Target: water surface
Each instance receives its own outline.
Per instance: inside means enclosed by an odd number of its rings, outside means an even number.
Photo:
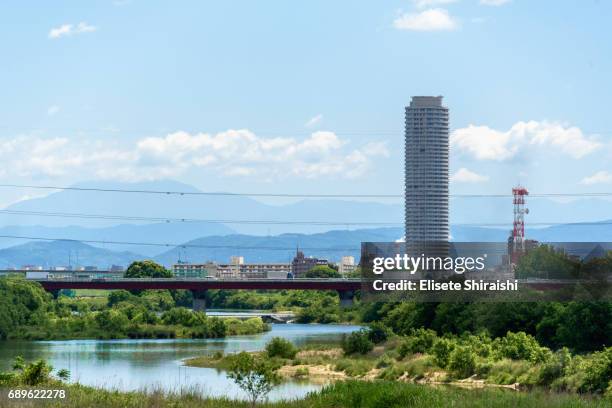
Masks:
[[[50,362],[55,369],[68,368],[71,373],[71,381],[102,388],[125,390],[160,389],[177,392],[182,389],[196,389],[200,392],[212,396],[225,396],[242,399],[245,395],[226,376],[224,372],[209,368],[186,367],[181,361],[187,358],[222,351],[226,353],[262,350],[267,342],[274,336],[284,337],[297,345],[325,342],[339,342],[342,334],[357,330],[359,326],[342,325],[298,324],[273,324],[270,332],[255,335],[237,336],[220,339],[130,340],[79,340],[57,341],[14,341],[0,342],[0,369],[9,370],[16,355],[21,355],[28,361],[42,358]],[[310,391],[318,390],[322,386],[305,382],[286,382],[275,388],[270,395],[271,400],[295,398],[301,398]]]

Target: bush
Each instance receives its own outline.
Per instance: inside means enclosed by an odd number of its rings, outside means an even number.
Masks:
[[[389,338],[392,333],[390,329],[383,324],[376,322],[377,323],[372,323],[369,327],[368,335],[370,340],[375,344],[381,343],[385,341]]]
[[[537,383],[540,385],[551,385],[555,379],[562,377],[565,374],[566,368],[570,365],[572,358],[568,348],[563,348],[555,353],[547,362],[542,365]]]
[[[288,359],[294,358],[297,353],[296,347],[289,341],[280,337],[273,337],[271,341],[266,344],[265,349],[268,357],[278,357]]]
[[[436,339],[436,334],[434,330],[420,328],[419,329],[413,330],[410,335],[400,346],[398,352],[401,358],[403,358],[409,354],[420,353],[425,353],[429,351],[432,346],[435,339]]]
[[[205,324],[206,317],[200,312],[195,312],[191,310],[187,309],[183,307],[175,307],[165,312],[164,312],[161,318],[164,324],[173,325],[180,325],[188,327],[193,327],[199,324]]]
[[[494,343],[494,349],[498,358],[507,358],[515,360],[527,360],[535,363],[546,361],[550,356],[550,350],[544,347],[541,347],[535,338],[523,332],[511,333],[513,332],[508,332],[505,337],[496,339]]]
[[[486,371],[486,374],[482,367],[477,367],[477,371],[482,375],[486,375],[487,381],[496,384],[506,384],[523,383],[521,379],[526,377],[532,367],[532,364],[524,360],[517,360],[503,359],[493,363]]]
[[[585,358],[579,367],[582,372],[583,370],[582,381],[578,388],[578,392],[594,392],[601,393],[605,392],[609,385],[610,380],[612,377],[612,347],[609,347],[600,352],[596,352],[587,358]]]
[[[464,346],[460,346],[454,348],[449,357],[449,362],[448,367],[453,373],[455,375],[461,378],[465,378],[471,376],[475,372],[476,366],[476,354],[468,347]]]
[[[343,350],[345,355],[348,355],[356,353],[362,354],[366,354],[372,350],[374,346],[373,342],[369,338],[369,334],[367,330],[363,329],[351,333],[343,338],[342,345]]]
[[[452,352],[456,346],[456,342],[449,339],[442,338],[435,341],[431,348],[431,352],[433,356],[435,362],[439,367],[444,368],[449,364],[450,356]]]
[[[389,367],[393,365],[393,361],[392,360],[389,356],[385,355],[383,355],[377,362],[376,364],[376,368],[385,368]]]

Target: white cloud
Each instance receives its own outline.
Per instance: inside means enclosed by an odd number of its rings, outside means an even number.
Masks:
[[[308,120],[305,124],[305,127],[314,127],[320,124],[323,119],[323,115],[322,114],[318,114]]]
[[[64,24],[56,28],[52,28],[49,32],[48,37],[51,39],[57,39],[62,37],[69,36],[77,34],[97,31],[97,27],[90,25],[85,22],[81,22],[76,25],[70,24]]]
[[[253,176],[268,180],[290,178],[311,178],[324,177],[351,178],[360,176],[372,167],[374,158],[387,157],[389,153],[384,143],[374,142],[355,148],[349,148],[349,142],[340,138],[334,132],[322,131],[314,132],[308,137],[300,139],[285,137],[261,137],[246,129],[222,131],[216,134],[176,132],[160,137],[146,137],[133,143],[121,142],[105,139],[95,140],[23,136],[0,139],[0,159],[5,165],[6,172],[0,178],[21,177],[56,177],[77,174],[84,178],[118,179],[132,181],[174,177],[195,169],[204,169],[220,176]]]
[[[585,136],[578,127],[567,127],[559,123],[542,121],[534,121],[524,122],[516,122],[508,131],[500,131],[484,126],[469,125],[468,127],[455,130],[451,136],[451,146],[458,151],[466,153],[479,160],[490,160],[503,161],[513,158],[521,151],[539,146],[555,149],[575,159],[579,159],[590,154],[602,146],[594,137]]]
[[[454,3],[458,1],[459,0],[413,0],[415,7],[420,9],[437,6],[442,5],[446,5]]]
[[[480,0],[480,4],[482,5],[489,6],[501,6],[510,2],[512,0]]]
[[[416,13],[404,13],[394,20],[393,24],[395,28],[401,30],[424,31],[448,31],[458,28],[458,23],[454,18],[450,16],[447,10],[438,8],[435,8]]]
[[[450,182],[469,183],[477,183],[484,182],[489,180],[489,176],[484,176],[471,171],[466,168],[460,168],[457,172],[450,177]]]
[[[51,105],[47,110],[47,115],[49,116],[53,116],[60,112],[60,107],[56,105]]]
[[[612,173],[607,171],[599,171],[594,174],[590,176],[583,178],[580,183],[585,185],[602,184],[607,184],[612,183]]]

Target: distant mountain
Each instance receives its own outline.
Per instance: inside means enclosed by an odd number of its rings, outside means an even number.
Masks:
[[[31,242],[0,250],[0,268],[7,268],[11,267],[19,268],[25,265],[36,265],[45,267],[56,266],[67,266],[69,262],[73,265],[92,266],[96,266],[99,268],[107,268],[113,265],[121,265],[126,266],[135,260],[145,258],[141,255],[126,251],[120,252],[95,247],[75,241],[57,241],[45,242],[39,241],[37,242]]]
[[[206,196],[95,192],[64,190],[43,197],[26,200],[10,205],[6,209],[11,211],[54,212],[89,214],[107,214],[115,216],[159,217],[168,218],[185,218],[213,220],[287,221],[291,224],[263,224],[225,223],[241,234],[267,235],[291,232],[306,233],[320,232],[339,227],[326,225],[307,225],[293,224],[297,221],[348,222],[362,221],[367,222],[400,223],[403,216],[402,206],[368,202],[359,202],[335,200],[304,200],[297,203],[285,205],[269,205],[244,196]],[[0,225],[37,225],[49,227],[64,227],[68,224],[91,228],[107,227],[127,222],[107,219],[54,217],[35,215],[0,214]],[[135,183],[101,182],[76,184],[75,187],[86,188],[198,192],[195,187],[172,181],[158,181]],[[181,241],[186,241],[195,237],[186,233]],[[151,237],[159,240],[163,237]]]
[[[32,264],[44,266],[59,266],[68,264],[69,260],[74,264],[93,265],[103,268],[115,264],[126,266],[134,260],[150,258],[168,266],[180,260],[194,263],[207,261],[228,262],[232,255],[244,256],[246,262],[290,262],[299,246],[307,255],[337,261],[344,255],[351,255],[359,259],[361,242],[384,242],[395,241],[403,237],[403,228],[386,228],[328,231],[323,233],[307,234],[290,233],[271,236],[260,236],[237,234],[207,236],[181,241],[182,229],[172,230],[172,224],[155,224],[143,226],[126,225],[101,229],[86,229],[68,226],[63,232],[70,236],[89,233],[107,240],[141,240],[145,242],[167,242],[182,243],[177,247],[167,250],[159,247],[137,246],[147,252],[125,251],[125,246],[115,246],[111,244],[94,244],[90,245],[75,241],[31,242],[0,250],[0,267],[19,267],[25,264]],[[526,237],[544,242],[612,242],[612,220],[586,224],[569,224],[526,230]],[[451,226],[452,240],[468,242],[505,242],[509,233],[508,229],[498,229],[481,227]],[[195,235],[199,232],[197,224],[190,233]],[[28,233],[27,226],[20,233]],[[199,226],[204,230],[209,224]],[[50,228],[55,232],[62,230]]]
[[[403,205],[400,200],[393,204],[358,201],[324,199],[308,199],[285,205],[270,205],[245,196],[208,196],[97,192],[63,190],[43,197],[26,200],[8,206],[6,210],[99,214],[172,218],[187,218],[211,220],[225,220],[231,231],[211,230],[205,229],[201,236],[214,234],[223,235],[234,232],[252,235],[276,235],[286,233],[319,233],[343,227],[342,222],[376,222],[403,225]],[[569,223],[607,219],[612,218],[612,201],[604,198],[583,198],[565,202],[539,197],[526,197],[530,212],[525,219],[528,227],[534,223]],[[478,229],[482,237],[500,237],[501,229],[509,230],[512,222],[512,200],[508,198],[456,198],[450,200],[450,219],[452,224],[507,224],[506,228],[490,228],[486,231]],[[87,218],[70,218],[35,215],[0,214],[0,226],[20,225],[25,226],[64,227],[71,225],[88,228],[103,228],[132,222],[120,220]],[[138,183],[98,182],[79,183],[75,187],[88,188],[195,192],[201,191],[192,186],[174,181],[155,181]],[[195,239],[193,227],[185,223],[174,226],[173,235],[181,242]],[[231,223],[239,220],[262,221],[286,221],[290,224],[265,224]],[[150,240],[165,240],[166,231],[159,231],[159,235],[149,235]],[[323,225],[301,225],[298,221],[321,221]],[[467,229],[459,232],[472,234]]]
[[[171,223],[137,224],[123,224],[115,226],[96,228],[73,226],[62,227],[32,226],[27,225],[0,227],[0,236],[46,237],[56,239],[68,239],[80,241],[110,241],[156,243],[179,243],[193,239],[211,235],[225,235],[235,233],[234,230],[222,224],[216,223],[188,222],[169,222]],[[157,254],[163,249],[158,246],[142,245],[116,245],[109,243],[95,243],[90,245],[120,251],[130,251],[149,256]],[[24,239],[6,238],[0,238],[0,249],[23,243]]]
[[[386,242],[395,241],[402,238],[404,234],[403,228],[388,228],[345,230],[337,230],[313,234],[284,234],[266,237],[245,235],[210,236],[188,241],[185,245],[201,246],[205,248],[174,248],[153,258],[159,262],[168,265],[180,259],[192,262],[203,262],[209,260],[226,263],[232,255],[243,255],[246,262],[288,262],[294,257],[296,247],[303,248],[306,255],[337,261],[344,255],[352,255],[359,260],[360,246],[361,242]],[[527,229],[527,238],[536,239],[542,242],[612,242],[612,221],[604,221],[596,223],[553,226],[539,229]],[[480,227],[451,226],[452,240],[458,242],[506,242],[510,230]]]
[[[303,250],[306,255],[337,261],[344,255],[353,255],[358,261],[361,242],[381,242],[394,241],[402,237],[402,228],[381,228],[379,229],[339,230],[313,234],[283,234],[275,236],[268,236],[232,235],[216,237],[206,237],[186,242],[185,245],[198,246],[203,248],[186,247],[182,248],[175,248],[158,255],[153,259],[168,266],[179,259],[195,263],[210,260],[227,263],[232,255],[242,255],[247,263],[265,262],[290,262],[293,258],[298,247]]]
[[[581,224],[565,224],[552,226],[547,228],[533,229],[527,228],[526,235],[530,238],[545,242],[612,242],[612,219],[603,221]]]

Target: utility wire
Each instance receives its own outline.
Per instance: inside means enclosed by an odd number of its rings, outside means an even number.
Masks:
[[[401,198],[405,196],[401,194],[328,194],[286,193],[260,193],[238,192],[218,192],[155,190],[133,189],[119,189],[86,187],[64,186],[36,185],[14,184],[0,184],[1,188],[25,188],[38,189],[65,190],[89,192],[134,193],[141,194],[152,194],[186,196],[232,196],[255,197],[296,198]],[[592,192],[590,193],[535,193],[528,195],[531,197],[603,197],[612,196],[612,192]],[[450,198],[505,198],[512,197],[512,194],[505,194],[450,194]]]
[[[56,238],[32,236],[10,235],[0,235],[0,238],[31,240],[50,241],[77,242],[83,243],[102,244],[121,245],[144,246],[169,247],[176,248],[189,248],[212,249],[261,250],[295,250],[295,247],[266,246],[222,245],[209,245],[187,244],[164,243],[142,242],[138,242],[103,240],[69,239],[63,238]],[[330,247],[326,248],[314,247],[304,247],[300,246],[299,249],[314,251],[360,251],[359,247],[350,248],[342,247]]]
[[[405,225],[400,222],[370,222],[348,221],[327,221],[305,220],[289,221],[291,220],[263,220],[241,219],[210,219],[188,218],[166,217],[153,217],[103,214],[73,213],[57,212],[35,211],[5,210],[0,210],[0,214],[22,216],[35,216],[69,218],[96,219],[107,220],[136,221],[141,221],[167,223],[195,223],[261,225],[302,225],[325,226],[401,226]],[[569,225],[612,225],[612,221],[557,222],[530,222],[527,226],[546,226]],[[454,226],[481,226],[485,227],[506,226],[512,222],[508,221],[507,222],[491,223],[461,223],[451,224]]]

